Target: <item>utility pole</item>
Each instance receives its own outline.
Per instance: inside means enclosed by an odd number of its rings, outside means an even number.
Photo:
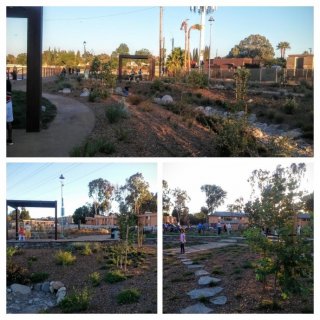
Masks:
[[[162,68],[163,44],[162,26],[163,22],[163,7],[160,6],[160,20],[159,37],[159,77],[161,77]]]

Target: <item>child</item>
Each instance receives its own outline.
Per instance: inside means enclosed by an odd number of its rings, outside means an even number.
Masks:
[[[186,238],[184,229],[181,228],[180,233],[180,246],[181,252],[179,253],[184,254],[185,252],[185,248]]]
[[[25,230],[23,226],[20,226],[18,233],[19,239],[19,241],[24,241],[25,239]]]

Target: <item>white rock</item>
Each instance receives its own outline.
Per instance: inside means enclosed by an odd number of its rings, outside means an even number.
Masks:
[[[71,93],[71,89],[69,88],[63,88],[62,93],[67,94]]]
[[[82,90],[82,94],[81,92],[80,97],[87,97],[91,94],[90,93],[89,89],[85,88]]]
[[[31,292],[31,288],[28,286],[23,285],[19,284],[12,284],[10,287],[13,293],[19,293],[24,295],[32,293]]]
[[[115,94],[122,95],[123,91],[121,87],[116,87],[114,91]]]
[[[161,100],[162,104],[166,104],[165,105],[173,103],[173,99],[170,95],[166,95],[162,97]]]

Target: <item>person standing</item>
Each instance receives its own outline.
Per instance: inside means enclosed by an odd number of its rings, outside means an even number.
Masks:
[[[183,254],[185,253],[185,248],[186,238],[185,231],[182,227],[180,230],[180,253]]]
[[[24,225],[21,225],[18,231],[19,241],[24,241],[25,239],[25,230],[23,226]]]
[[[297,227],[297,231],[296,232],[299,237],[301,234],[301,225],[298,225]]]
[[[219,220],[217,224],[218,235],[222,234],[221,233],[222,228],[221,223]]]
[[[11,83],[9,79],[7,79],[6,88],[6,105],[7,111],[6,109],[7,133],[7,144],[9,145],[13,145],[12,133],[12,129],[13,115],[12,96],[12,88]]]
[[[227,229],[228,235],[230,235],[232,228],[231,223],[230,225],[230,221],[227,225]]]
[[[25,228],[25,232],[26,240],[29,240],[31,237],[31,224],[30,226],[29,222],[27,222]]]

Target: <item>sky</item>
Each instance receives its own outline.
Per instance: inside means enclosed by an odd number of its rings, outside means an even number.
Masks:
[[[272,173],[280,163],[283,167],[288,167],[293,162],[298,163],[303,162],[307,164],[307,171],[301,185],[302,190],[307,190],[309,193],[314,191],[313,180],[313,165],[311,160],[305,161],[300,160],[294,161],[290,159],[275,160],[273,161],[261,159],[242,159],[240,158],[235,161],[227,159],[216,159],[213,161],[191,162],[177,163],[176,162],[164,164],[163,173],[163,179],[167,181],[170,189],[179,188],[186,191],[191,200],[187,205],[190,213],[194,213],[199,212],[201,207],[206,205],[206,200],[205,193],[200,191],[201,186],[207,184],[220,186],[227,194],[224,204],[217,208],[216,211],[227,211],[227,205],[234,204],[235,200],[242,196],[246,203],[250,198],[252,189],[250,185],[247,181],[254,170],[259,169],[269,170]]]
[[[44,163],[39,162],[35,163],[7,163],[7,191],[6,198],[12,200],[37,200],[58,201],[58,216],[60,215],[61,201],[61,183],[59,179],[61,173],[65,178],[64,182],[63,193],[65,212],[65,216],[72,215],[76,209],[86,204],[86,202],[92,202],[88,195],[89,188],[88,187],[89,182],[95,179],[102,178],[107,180],[113,184],[124,185],[127,178],[138,172],[142,173],[144,178],[149,184],[151,193],[157,192],[157,165],[154,163],[52,163],[48,162]],[[32,218],[38,218],[50,216],[54,216],[54,211],[49,209],[33,208],[28,208]],[[115,202],[112,208],[113,213],[117,211],[117,206]],[[14,210],[9,207],[9,211]]]
[[[84,40],[86,44],[86,50],[94,54],[106,53],[111,54],[122,42],[127,44],[132,55],[138,49],[147,48],[156,56],[159,52],[159,21],[160,11],[159,6],[139,6],[131,7],[127,6],[91,7],[68,7],[48,6],[44,8],[43,25],[43,51],[52,48],[84,52]],[[291,48],[286,54],[297,54],[314,47],[313,38],[313,7],[307,7],[241,6],[218,6],[216,11],[206,16],[205,41],[206,45],[210,45],[210,24],[208,20],[211,15],[215,20],[211,26],[211,56],[226,56],[232,47],[251,34],[260,34],[266,37],[271,43],[275,50],[276,56],[280,56],[280,52],[275,48],[280,41],[289,41]],[[181,24],[185,19],[189,19],[188,26],[200,23],[200,15],[191,11],[188,5],[176,7],[172,6],[164,6],[163,19],[163,33],[167,52],[171,52],[172,46],[184,48],[184,31],[180,30]],[[19,19],[7,18],[7,42],[6,53],[17,54],[26,51],[26,19]],[[191,49],[199,46],[199,32],[195,30],[191,32]]]

